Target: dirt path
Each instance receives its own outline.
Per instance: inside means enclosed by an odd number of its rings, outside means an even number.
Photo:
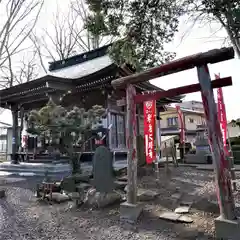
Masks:
[[[134,240],[140,239],[169,240],[183,239],[194,240],[205,240],[213,239],[214,233],[214,218],[218,216],[218,208],[216,204],[215,188],[213,181],[213,173],[196,170],[197,169],[179,167],[181,168],[171,170],[171,175],[167,179],[162,168],[160,184],[156,184],[152,176],[146,176],[139,180],[139,186],[144,188],[156,190],[160,192],[159,197],[155,200],[145,204],[144,211],[138,222],[135,226],[120,223],[119,218],[119,205],[114,206],[101,210],[76,209],[71,202],[51,205],[44,203],[39,203],[34,196],[34,189],[37,183],[40,179],[29,178],[16,182],[12,181],[5,184],[7,191],[7,195],[6,199],[0,199],[0,240],[28,240],[32,239],[41,240],[75,240],[73,239],[84,240],[90,239],[119,240],[127,239]],[[178,224],[161,220],[158,217],[159,212],[166,210],[174,210],[178,203],[173,201],[172,196],[175,192],[180,192],[185,200],[192,198],[194,199],[194,203],[188,215],[195,221],[191,224]],[[236,201],[239,205],[239,196],[236,196]]]

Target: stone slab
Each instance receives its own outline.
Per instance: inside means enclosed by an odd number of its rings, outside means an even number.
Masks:
[[[179,222],[186,223],[192,223],[193,221],[193,219],[191,217],[183,215],[182,214],[178,220]]]
[[[215,219],[215,229],[216,239],[227,240],[231,239],[232,240],[239,240],[240,238],[240,221],[239,219],[235,220],[229,220],[223,219],[221,216]]]
[[[137,194],[138,200],[139,201],[149,201],[155,199],[158,195],[159,197],[159,193],[154,191],[150,190],[139,189]]]
[[[164,212],[160,214],[159,217],[161,219],[175,222],[186,223],[192,223],[193,221],[190,217],[184,216],[180,214],[173,212]]]
[[[181,198],[182,196],[182,194],[180,193],[175,193],[171,195],[171,198],[175,200],[177,200]]]
[[[123,189],[121,190],[125,189],[125,188],[127,184],[127,182],[123,181],[115,181],[114,184],[115,184],[115,188],[118,189]]]
[[[118,181],[122,181],[127,182],[128,180],[128,179],[127,175],[123,176],[122,176],[116,179],[120,180]]]
[[[121,195],[118,194],[120,193],[115,192],[109,193],[105,193],[97,192],[96,189],[90,188],[92,189],[89,189],[86,195],[84,200],[84,204],[89,207],[96,208],[102,208],[106,207],[110,205],[121,201]]]
[[[189,200],[185,201],[182,200],[180,203],[180,206],[184,206],[191,207],[193,203],[194,202]]]
[[[190,207],[191,206],[180,206],[174,210],[174,212],[180,214],[189,213]]]
[[[142,212],[143,208],[141,204],[139,203],[135,204],[132,204],[125,202],[120,205],[120,221],[126,222],[129,223],[135,223],[138,219]]]
[[[67,195],[59,193],[52,193],[52,200],[58,203],[65,202],[71,199],[70,198],[68,195]],[[49,200],[50,199],[50,195],[49,194],[46,196]]]
[[[179,214],[177,214],[173,212],[164,212],[160,214],[159,218],[162,219],[172,221],[177,221],[181,215]]]

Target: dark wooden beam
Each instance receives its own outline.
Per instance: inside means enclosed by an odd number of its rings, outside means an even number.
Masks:
[[[68,91],[73,89],[77,86],[75,86],[71,83],[67,83],[57,82],[47,81],[46,83],[46,87],[49,88],[57,90],[66,91]]]
[[[201,87],[200,84],[191,84],[193,85],[188,85],[181,87],[175,88],[165,91],[157,91],[152,93],[141,95],[137,95],[134,97],[135,103],[141,103],[145,101],[152,100],[158,100],[162,98],[172,97],[184,94],[192,93],[196,92],[201,91]],[[219,88],[232,85],[232,78],[230,77],[225,77],[227,78],[223,78],[215,80],[214,80],[211,82],[212,88]]]
[[[24,110],[30,111],[34,109],[39,109],[46,105],[48,101],[48,98],[44,99],[38,99],[40,100],[35,102],[29,103],[31,102],[27,103],[25,103],[21,106],[25,109]]]
[[[47,95],[45,94],[48,92],[53,90],[49,89],[43,88],[40,90],[38,90],[30,92],[27,94],[19,94],[19,95],[14,97],[1,99],[1,102],[9,102],[15,104],[13,103],[20,105],[26,102],[36,101],[40,98]]]
[[[186,70],[191,69],[197,66],[207,65],[207,64],[211,63],[211,64],[219,62],[228,60],[234,58],[234,51],[232,47],[228,48],[224,48],[212,50],[208,51],[209,52],[200,53],[182,58],[173,61],[154,68],[152,68],[141,73],[134,74],[129,76],[117,79],[112,81],[111,83],[114,88],[125,88],[129,84],[135,84],[143,82],[159,77],[166,75],[175,73]]]

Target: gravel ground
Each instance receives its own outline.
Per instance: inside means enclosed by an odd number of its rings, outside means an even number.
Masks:
[[[167,177],[162,168],[159,184],[155,182],[153,176],[145,176],[139,180],[139,186],[149,189],[159,191],[160,195],[156,200],[145,203],[144,211],[137,224],[133,226],[119,222],[119,205],[113,206],[102,210],[76,209],[72,202],[51,205],[37,201],[34,195],[36,184],[42,179],[32,177],[20,178],[7,177],[6,182],[1,184],[7,190],[5,199],[0,199],[0,240],[28,240],[32,239],[41,240],[45,239],[54,240],[81,240],[94,239],[98,240],[102,239],[121,240],[125,239],[136,240],[154,239],[155,240],[177,240],[175,239],[201,240],[214,239],[214,218],[218,216],[219,212],[216,202],[215,189],[213,181],[213,173],[208,171],[202,171],[187,167],[180,167],[175,169],[171,168],[171,172]],[[158,218],[159,212],[166,210],[174,210],[179,204],[171,198],[171,195],[178,192],[182,193],[182,200],[195,200],[189,215],[194,220],[192,224],[186,224],[167,222]],[[240,202],[240,195],[236,194],[236,203],[239,208]]]

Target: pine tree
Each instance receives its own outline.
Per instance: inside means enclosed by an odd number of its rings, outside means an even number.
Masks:
[[[173,40],[174,34],[178,29],[179,17],[183,14],[185,6],[185,1],[173,0],[174,1],[160,0],[85,0],[90,10],[90,13],[86,22],[86,28],[94,36],[104,36],[110,39],[114,37],[118,39],[112,46],[110,50],[110,55],[117,64],[121,65],[125,63],[130,64],[138,70],[158,65],[170,60],[176,55],[172,52],[164,51],[165,44],[170,42]]]
[[[29,124],[28,132],[39,136],[49,140],[51,146],[63,153],[66,152],[70,158],[71,162],[73,166],[73,173],[79,171],[79,165],[78,165],[84,145],[93,137],[92,130],[97,130],[97,128],[101,126],[102,120],[105,116],[106,110],[97,104],[87,111],[83,108],[74,107],[69,110],[65,108],[60,105],[56,105],[53,101],[49,101],[49,103],[45,106],[39,110],[32,110],[28,117],[28,126]],[[74,146],[78,146],[79,155],[75,151]]]

